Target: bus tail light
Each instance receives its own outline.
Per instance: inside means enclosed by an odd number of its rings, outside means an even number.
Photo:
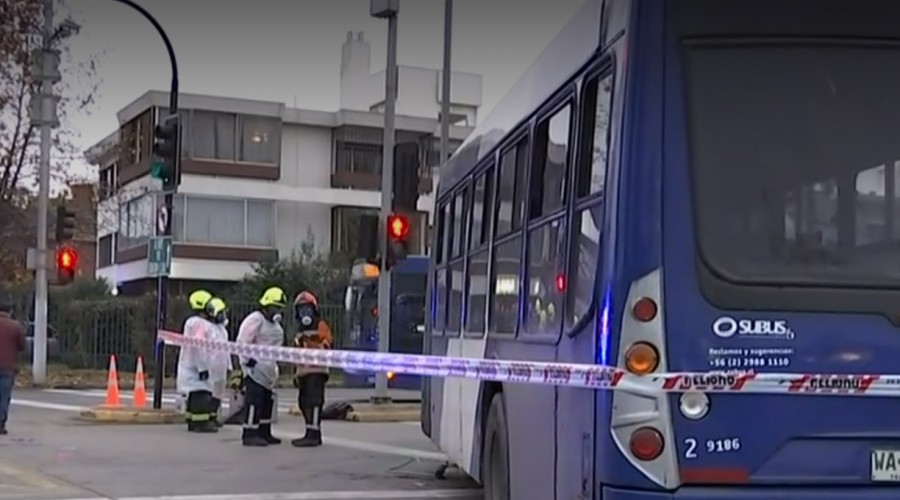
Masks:
[[[629,347],[625,354],[625,363],[628,371],[637,375],[645,375],[654,372],[659,365],[659,354],[656,348],[648,342],[637,342]]]
[[[630,440],[630,450],[633,456],[642,461],[650,461],[659,457],[662,453],[665,447],[665,443],[662,435],[657,429],[650,427],[642,427],[632,432]]]
[[[658,307],[655,301],[646,297],[642,297],[633,305],[632,312],[633,316],[639,321],[646,323],[651,321],[656,318],[658,311]]]

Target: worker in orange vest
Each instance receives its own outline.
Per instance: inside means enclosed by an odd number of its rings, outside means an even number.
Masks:
[[[328,368],[319,366],[297,365],[295,368],[294,385],[298,390],[298,405],[304,416],[306,424],[306,432],[303,438],[291,440],[291,444],[296,447],[313,447],[322,445],[321,421],[322,411],[325,400],[325,388],[329,377]],[[327,322],[321,317],[317,298],[310,291],[303,291],[297,295],[294,301],[294,311],[299,331],[294,335],[293,343],[295,347],[311,349],[330,349],[333,344],[333,335]]]

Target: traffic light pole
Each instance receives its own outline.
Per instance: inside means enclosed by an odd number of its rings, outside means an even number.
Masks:
[[[386,264],[389,253],[389,243],[387,221],[392,211],[395,129],[395,106],[397,91],[397,15],[396,11],[388,16],[388,37],[385,96],[382,183],[382,192],[380,218],[385,225],[381,232],[381,259],[382,263],[378,286],[378,352],[389,352],[390,348],[391,288],[391,271]],[[383,372],[376,373],[374,403],[389,403],[387,374]]]
[[[43,41],[41,86],[40,97],[41,119],[38,204],[37,239],[37,256],[35,284],[34,332],[32,369],[33,383],[39,387],[46,382],[48,291],[48,258],[47,245],[51,140],[52,121],[50,99],[53,89],[52,80],[46,72],[48,68],[44,61],[52,48],[53,28],[53,0],[43,0]]]
[[[168,36],[157,20],[146,10],[132,0],[113,0],[129,6],[141,13],[155,28],[165,44],[170,61],[172,72],[170,91],[169,113],[175,116],[178,112],[178,101],[179,83],[177,62],[173,47]],[[165,359],[165,344],[155,336],[155,358],[153,396],[153,408],[157,409],[161,408],[163,391],[163,383]],[[166,328],[167,315],[168,276],[162,275],[158,278],[157,287],[157,330]],[[164,199],[164,205],[169,214],[172,214],[174,199],[174,192],[165,192]],[[171,215],[166,225],[160,236],[171,236]],[[173,161],[181,161],[177,157]]]

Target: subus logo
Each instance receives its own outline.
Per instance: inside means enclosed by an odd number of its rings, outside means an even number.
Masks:
[[[737,319],[723,315],[712,323],[712,330],[714,334],[721,338],[729,338],[735,335],[754,337],[774,337],[786,339],[794,339],[794,333],[785,320],[767,320],[745,319]]]

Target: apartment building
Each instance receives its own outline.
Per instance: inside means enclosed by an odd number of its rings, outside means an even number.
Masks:
[[[191,94],[180,94],[183,180],[175,199],[173,218],[173,257],[171,276],[176,292],[201,284],[212,287],[242,279],[258,261],[288,256],[311,234],[321,252],[351,253],[356,249],[356,221],[361,214],[377,212],[381,200],[380,183],[382,144],[383,73],[370,73],[369,46],[361,33],[349,34],[343,47],[341,74],[341,110],[329,112],[292,108],[282,103]],[[100,201],[98,206],[96,276],[105,278],[123,294],[144,293],[156,285],[147,272],[147,241],[155,233],[157,209],[162,203],[159,182],[149,176],[153,128],[165,114],[169,97],[166,92],[148,91],[117,113],[120,128],[85,153],[99,169]],[[398,142],[416,141],[421,148],[419,217],[413,223],[415,251],[424,252],[437,172],[440,120],[441,71],[400,66],[396,125]],[[451,149],[457,146],[472,131],[481,101],[481,76],[455,72],[451,77]]]

